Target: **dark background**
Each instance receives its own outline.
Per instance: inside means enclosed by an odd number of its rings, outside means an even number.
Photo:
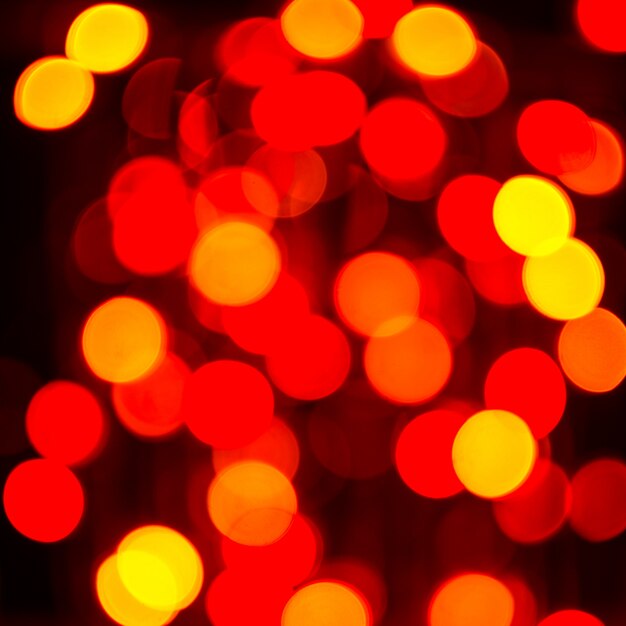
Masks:
[[[109,176],[122,160],[126,129],[118,106],[130,72],[96,78],[96,100],[83,120],[71,128],[50,134],[23,127],[13,115],[12,94],[16,79],[25,67],[40,56],[62,53],[66,30],[74,16],[90,3],[25,0],[0,8],[0,126],[1,130],[0,187],[0,358],[12,358],[32,368],[16,377],[13,369],[0,366],[0,482],[20,460],[34,456],[19,431],[20,403],[28,390],[52,378],[84,376],[76,364],[73,334],[91,305],[116,290],[89,288],[79,295],[66,284],[66,252],[72,225],[82,209],[105,192]],[[92,465],[79,471],[89,498],[99,501],[90,505],[79,530],[67,540],[51,546],[31,542],[15,531],[0,513],[0,623],[12,626],[108,624],[92,594],[93,568],[114,545],[115,538],[135,524],[163,512],[159,499],[149,495],[155,480],[169,468],[182,473],[201,452],[182,448],[176,441],[155,445],[134,441],[113,424],[110,449]],[[471,122],[495,144],[484,146],[484,160],[474,168],[500,178],[529,169],[511,147],[502,162],[488,156],[512,137],[499,135],[526,103],[539,98],[559,98],[575,103],[593,117],[606,121],[626,138],[626,57],[599,54],[585,46],[573,25],[571,2],[540,0],[469,0],[454,2],[474,22],[482,39],[500,53],[512,82],[509,98],[492,122]],[[513,566],[538,593],[543,613],[568,606],[589,610],[611,626],[626,624],[626,537],[595,545],[584,542],[566,528],[548,543],[517,550]],[[341,488],[340,495],[317,512],[327,531],[328,552],[341,554],[343,537],[354,524],[382,523],[382,545],[387,554],[383,568],[389,591],[389,617],[383,624],[421,624],[422,616],[403,616],[411,590],[411,567],[402,560],[412,558],[426,569],[434,565],[410,537],[412,515],[434,519],[434,503],[419,502],[390,475]],[[172,55],[188,62],[198,37],[214,37],[229,20],[277,13],[279,4],[268,0],[197,3],[181,0],[134,3],[146,13],[154,30],[146,60]],[[571,474],[585,461],[604,454],[626,457],[625,394],[623,388],[597,398],[574,392],[569,398],[567,420],[552,437],[557,459]],[[623,189],[605,199],[576,199],[579,236],[590,241],[601,231],[624,242],[624,211],[626,195]],[[624,249],[611,252],[611,262],[600,253],[607,270],[607,294],[603,302],[624,319]],[[513,345],[520,337],[552,333],[551,323],[537,322],[531,312],[502,312]],[[183,501],[177,501],[165,514],[173,525],[186,519]],[[202,623],[202,610],[189,609],[175,623]],[[373,498],[372,521],[358,517],[359,502]],[[487,329],[478,327],[472,341],[479,341]],[[185,86],[194,87],[192,71]],[[496,315],[488,306],[485,315]]]

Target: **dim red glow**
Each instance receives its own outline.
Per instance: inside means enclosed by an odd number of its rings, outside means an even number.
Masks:
[[[572,479],[572,506],[570,518],[571,526],[580,536],[589,541],[598,542],[609,540],[619,535],[626,530],[626,464],[616,459],[603,458],[590,462],[579,469]]]
[[[452,462],[452,445],[459,429],[467,419],[467,415],[449,410],[440,409],[420,414],[407,424],[399,435],[395,450],[395,464],[400,476],[407,486],[420,495],[431,498],[445,498],[455,495],[464,489],[455,472]]]
[[[194,168],[198,166],[209,157],[211,150],[218,138],[218,131],[216,114],[208,93],[211,83],[205,82],[199,86],[186,96],[180,108],[178,120],[179,153],[184,163],[190,167]]]
[[[237,543],[224,536],[221,541],[221,553],[227,568],[238,573],[249,574],[272,581],[280,581],[292,586],[297,585],[311,576],[319,564],[322,547],[319,532],[312,522],[298,513],[285,534],[272,544],[261,546],[248,546]]]
[[[190,371],[186,364],[172,353],[168,353],[160,365],[147,376],[133,382],[122,384],[114,384],[112,388],[112,400],[117,415],[122,424],[135,434],[149,438],[166,436],[176,431],[183,424],[182,409],[183,393]]]
[[[214,578],[208,590],[206,598],[206,610],[209,618],[214,626],[241,626],[245,624],[255,624],[255,626],[274,626],[279,625],[283,608],[292,593],[292,587],[285,581],[280,579],[276,580],[272,578],[265,572],[254,572],[226,569]]]
[[[33,540],[46,543],[56,542],[65,538],[74,531],[82,518],[84,506],[84,497],[81,484],[73,473],[63,465],[55,461],[44,459],[37,459],[23,462],[16,466],[9,475],[4,486],[3,499],[5,512],[10,522],[18,532]]]
[[[373,388],[382,396],[394,402],[402,404],[411,404],[427,401],[439,393],[448,381],[452,367],[452,353],[448,342],[442,333],[429,322],[416,318],[407,328],[393,335],[371,338],[366,345],[364,356],[364,364],[366,375]]]
[[[501,530],[514,541],[525,544],[545,541],[558,532],[565,522],[569,514],[571,505],[571,490],[569,481],[564,471],[557,465],[549,461],[540,459],[526,482],[513,494],[493,503],[493,507],[495,518]]]
[[[446,581],[436,592],[431,602],[428,613],[428,626],[510,626],[513,618],[514,608],[514,602],[512,594],[504,584],[495,578],[483,574],[473,573],[467,573],[455,577]]]
[[[338,274],[335,286],[335,306],[344,323],[353,330],[366,336],[385,336],[394,334],[409,325],[418,308],[420,291],[417,275],[409,262],[399,256],[383,252],[369,252],[354,258],[344,265]]]
[[[84,462],[94,456],[103,442],[105,423],[103,411],[96,397],[86,388],[76,383],[65,381],[54,381],[44,386],[33,396],[26,413],[26,430],[33,446],[41,456],[69,466]]]
[[[528,301],[524,288],[522,279],[524,262],[524,257],[510,251],[506,256],[495,260],[480,262],[467,260],[465,264],[467,275],[476,291],[485,299],[497,305],[504,306],[511,306],[521,304]]]
[[[484,389],[485,404],[488,409],[505,409],[524,419],[537,439],[543,438],[551,432],[559,422],[565,409],[566,399],[566,389],[564,379],[558,366],[545,352],[532,348],[519,348],[504,353],[493,363],[486,377]]]
[[[252,102],[251,115],[255,130],[262,139],[276,149],[290,151],[305,151],[317,146],[327,146],[337,144],[350,138],[357,130],[365,114],[366,103],[365,98],[359,87],[347,77],[334,72],[317,70],[284,77],[265,86],[259,91]]]
[[[621,53],[626,52],[626,36],[624,28],[626,24],[626,8],[620,0],[577,0],[575,10],[578,25],[587,42],[601,51],[611,53]]]
[[[431,173],[441,162],[445,154],[447,143],[446,132],[433,112],[425,105],[412,99],[395,97],[384,100],[375,105],[368,113],[363,122],[360,135],[360,148],[367,163],[374,172],[393,181],[410,181],[421,178]]]
[[[274,401],[272,390],[266,378],[254,367],[237,361],[227,360],[218,360],[204,365],[190,375],[184,390],[183,411],[185,422],[193,435],[206,444],[225,449],[235,448],[249,444],[269,428],[273,417]]]
[[[378,0],[353,0],[354,4],[358,7],[364,18],[363,37],[367,39],[381,39],[389,37],[392,33],[399,18],[410,11],[413,7],[411,0],[389,0],[383,3]]]
[[[268,374],[272,381],[282,392],[291,397],[303,400],[313,400],[325,397],[338,389],[343,383],[349,372],[351,360],[350,348],[346,337],[338,327],[328,320],[320,316],[310,315],[299,319],[299,323],[287,329],[279,343],[275,344],[266,356],[266,363]]]
[[[579,610],[569,609],[556,612],[543,619],[539,622],[538,626],[604,626],[603,622],[591,614]]]
[[[542,100],[529,105],[522,113],[519,119],[517,129],[517,138],[520,149],[525,158],[535,167],[545,173],[557,175],[581,170],[589,166],[594,157],[596,149],[596,136],[589,119],[581,109],[569,103],[558,100]]]

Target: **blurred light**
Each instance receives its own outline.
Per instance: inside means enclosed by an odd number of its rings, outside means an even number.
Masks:
[[[214,145],[218,138],[218,129],[216,112],[208,94],[209,86],[205,81],[185,97],[180,107],[178,118],[178,149],[182,162],[190,168],[194,168],[201,165],[204,160],[208,158]]]
[[[606,458],[601,458],[586,464],[572,477],[572,506],[570,518],[570,524],[578,535],[589,541],[596,542],[607,541],[616,537],[626,530],[626,466],[621,460]]]
[[[189,272],[192,283],[210,300],[218,304],[233,306],[241,306],[258,300],[270,291],[277,279],[280,269],[281,260],[278,248],[272,237],[259,227],[242,221],[229,221],[217,225],[207,231],[197,240],[192,251],[189,264]]]
[[[206,598],[206,609],[210,625],[215,626],[242,626],[246,625],[263,626],[279,626],[283,607],[292,593],[292,588],[286,581],[279,579],[274,579],[265,572],[226,569],[216,576],[210,584]]]
[[[471,28],[464,18],[457,12],[442,6],[423,6],[415,8],[398,20],[393,33],[392,42],[395,53],[406,66],[421,75],[443,77],[457,73],[469,65],[475,56],[477,48],[476,38]]]
[[[109,382],[122,383],[134,381],[152,372],[161,362],[165,355],[166,335],[165,324],[157,311],[143,301],[129,297],[115,297],[98,306],[91,314],[85,324],[82,336],[82,348],[85,360],[95,375]]]
[[[33,446],[41,456],[69,466],[84,462],[94,456],[103,441],[105,426],[105,421],[103,411],[96,397],[86,388],[76,383],[65,381],[55,381],[45,385],[33,396],[26,413],[26,430]]]
[[[336,391],[344,382],[350,369],[351,361],[350,347],[345,336],[337,326],[325,318],[317,315],[310,315],[298,319],[298,323],[289,327],[280,339],[266,355],[266,365],[268,374],[275,386],[288,396],[302,400],[318,400]]]
[[[372,621],[370,608],[361,594],[351,587],[338,581],[323,581],[313,582],[299,588],[287,602],[282,615],[281,626],[335,626],[370,626]]]
[[[344,323],[354,331],[367,336],[387,336],[396,333],[410,325],[418,307],[420,294],[418,279],[412,266],[404,258],[385,252],[369,252],[354,258],[344,265],[337,277],[334,290],[335,306]]]
[[[509,251],[506,256],[494,260],[481,262],[466,260],[465,266],[467,275],[476,291],[484,298],[494,304],[501,306],[513,306],[528,302],[524,288],[522,277],[524,257]]]
[[[517,127],[517,140],[522,154],[533,166],[545,173],[555,175],[580,171],[590,165],[596,152],[596,135],[588,117],[581,109],[569,103],[558,100],[543,100],[534,103],[525,108],[520,116]]]
[[[486,377],[484,388],[485,406],[489,409],[504,409],[520,417],[527,423],[536,439],[544,438],[556,427],[564,413],[566,401],[566,389],[564,379],[558,366],[544,351],[525,347],[509,351],[501,355],[492,365]]]
[[[286,39],[296,50],[306,56],[316,59],[336,59],[349,53],[361,43],[364,23],[363,16],[357,6],[349,0],[291,0],[280,16],[281,28]]]
[[[119,545],[116,553],[118,573],[122,582],[128,591],[140,602],[149,607],[160,611],[171,612],[183,609],[193,602],[201,589],[203,578],[203,567],[199,554],[192,544],[183,535],[167,526],[142,526],[126,535]]]
[[[522,419],[507,411],[499,410],[485,410],[477,413],[468,419],[458,431],[452,449],[452,460],[457,477],[469,491],[482,498],[499,498],[516,490],[527,480],[533,468],[537,455],[537,444],[528,426]]]
[[[510,626],[513,618],[514,610],[514,599],[508,588],[500,581],[490,576],[476,573],[468,573],[457,576],[446,581],[433,596],[428,613],[428,626]]]
[[[86,112],[92,102],[94,94],[94,81],[90,72],[77,62],[61,57],[50,56],[35,61],[22,72],[16,84],[14,94],[14,108],[17,118],[26,125],[39,130],[54,130],[64,128],[79,120]]]
[[[601,51],[611,53],[626,53],[626,8],[621,0],[576,0],[575,13],[579,28],[587,42]]]
[[[367,378],[375,390],[390,401],[402,404],[411,404],[427,401],[439,393],[448,381],[452,367],[452,354],[448,342],[441,332],[429,322],[415,318],[404,330],[391,336],[371,338],[367,343],[364,354],[364,365]]]
[[[221,554],[228,569],[239,572],[254,574],[260,579],[266,579],[272,582],[283,581],[293,586],[298,584],[310,577],[317,568],[321,559],[322,541],[318,529],[306,518],[297,513],[285,534],[272,544],[260,546],[250,546],[239,544],[223,536],[221,543]]]
[[[353,81],[341,74],[328,71],[316,70],[282,77],[262,87],[253,99],[250,112],[254,128],[259,136],[274,148],[287,151],[305,151],[317,146],[329,146],[348,140],[358,129],[366,112],[366,101],[363,92]]]
[[[74,531],[82,518],[84,507],[84,499],[83,490],[79,481],[71,470],[57,462],[45,459],[36,459],[22,462],[11,471],[4,486],[3,500],[6,516],[15,529],[27,538],[44,543],[50,543],[62,540]]]
[[[623,322],[611,312],[602,308],[596,308],[583,317],[568,321],[561,331],[558,342],[558,354],[560,363],[566,376],[577,386],[587,391],[598,393],[610,391],[619,385],[626,375],[626,328]]]
[[[137,59],[143,51],[148,41],[148,23],[140,11],[121,4],[108,3],[94,5],[85,10],[76,17],[69,30],[66,41],[66,55],[91,71],[99,73],[107,73],[119,71],[127,67]]]
[[[272,388],[263,374],[248,364],[231,360],[218,360],[203,365],[188,378],[184,391],[183,415],[186,423],[193,435],[206,444],[225,449],[235,448],[249,444],[269,428],[273,417],[274,403]]]
[[[447,141],[446,132],[433,112],[425,105],[413,99],[396,97],[385,99],[378,103],[369,111],[362,124],[360,135],[360,149],[367,163],[374,172],[394,181],[409,181],[421,178],[431,173],[442,161],[446,151]]]
[[[191,371],[184,362],[172,353],[168,353],[156,369],[146,376],[129,383],[115,383],[112,388],[112,401],[117,415],[122,424],[137,436],[150,438],[162,437],[173,433],[183,424],[182,409],[183,391]]]
[[[564,471],[557,464],[539,458],[529,478],[518,490],[506,497],[493,503],[493,507],[495,518],[501,530],[511,539],[519,543],[528,544],[545,541],[557,533],[569,516],[572,500],[570,483]]]
[[[589,246],[577,239],[568,239],[561,248],[546,256],[527,258],[524,264],[523,273],[524,289],[533,307],[546,316],[557,320],[567,320],[585,316],[597,306],[604,292],[604,272],[601,261]]]
[[[480,175],[464,175],[454,179],[445,186],[440,195],[437,205],[437,219],[442,235],[454,250],[468,259],[476,261],[487,261],[496,260],[506,255],[508,250],[495,229],[493,218],[493,205],[501,186],[499,182],[489,177]]]
[[[127,589],[121,579],[118,570],[117,553],[106,559],[99,567],[96,576],[96,591],[100,604],[110,618],[123,626],[162,626],[173,620],[176,615],[176,611],[159,610],[147,606],[135,598]]]
[[[588,613],[582,611],[571,609],[556,612],[546,617],[539,622],[538,626],[605,626],[599,619]]]
[[[451,410],[439,409],[418,415],[404,427],[398,438],[395,449],[395,462],[399,475],[408,487],[420,495],[431,498],[445,498],[455,495],[464,489],[455,472],[452,462],[452,447],[459,429],[467,419],[466,415]]]
[[[411,0],[386,0],[384,3],[379,0],[353,0],[354,3],[362,13],[364,20],[363,37],[367,39],[383,39],[391,36],[399,18],[412,9],[413,5]]]
[[[274,418],[268,429],[250,443],[241,447],[230,449],[213,448],[213,465],[217,473],[231,464],[247,460],[261,461],[275,467],[291,479],[297,471],[300,458],[300,452],[298,440],[291,429],[281,420]]]
[[[278,541],[288,530],[297,511],[297,499],[295,491],[288,478],[273,466],[258,461],[245,461],[227,466],[215,476],[209,488],[207,501],[210,518],[218,531],[233,541],[250,546],[264,546]]]
[[[559,180],[570,189],[578,193],[592,196],[605,194],[613,190],[622,182],[624,173],[624,151],[622,141],[617,132],[607,125],[595,120],[589,120],[595,133],[596,139],[596,150],[593,159],[587,166],[580,170],[565,173],[559,176]]]
[[[541,177],[524,175],[511,178],[504,183],[496,196],[493,207],[493,219],[496,230],[506,245],[516,252],[526,256],[541,256],[550,254],[562,247],[568,237],[572,235],[574,228],[574,211],[570,200],[562,189],[547,179]]]

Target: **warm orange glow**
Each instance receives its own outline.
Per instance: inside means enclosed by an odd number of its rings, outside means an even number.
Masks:
[[[568,239],[564,245],[554,252],[544,256],[526,258],[523,269],[523,282],[525,291],[532,305],[541,313],[548,317],[561,320],[567,320],[581,317],[589,313],[600,302],[604,289],[604,272],[601,261],[589,246],[577,239]]]
[[[233,306],[239,306],[255,302],[268,293],[277,280],[281,262],[279,250],[272,237],[259,227],[246,222],[236,221],[229,221],[220,224],[204,233],[195,244],[190,260],[189,271],[192,283],[210,300],[218,304]]]
[[[346,55],[359,45],[362,39],[364,20],[360,11],[351,0],[292,0],[281,15],[281,28],[286,39],[296,50],[307,56],[318,59],[333,59]]]
[[[371,611],[362,595],[351,587],[338,581],[328,581],[312,582],[298,589],[286,604],[282,615],[281,626],[355,626],[369,626],[372,620]]]
[[[566,376],[576,385],[584,390],[598,393],[610,391],[619,385],[626,375],[626,327],[620,319],[608,310],[601,308],[597,308],[584,317],[568,321],[561,332],[558,343],[559,360]]]
[[[500,581],[490,576],[476,573],[469,573],[458,576],[447,581],[438,589],[433,598],[429,609],[428,620],[429,626],[510,626],[512,622],[514,613],[514,599],[508,588]]]
[[[89,71],[75,61],[60,57],[45,57],[33,63],[22,72],[16,84],[14,94],[14,107],[16,115],[20,121],[27,125],[40,130],[57,130],[71,125],[83,116],[92,102],[94,94],[94,80]]]
[[[445,77],[457,73],[468,66],[476,54],[477,42],[471,28],[464,18],[457,12],[442,6],[422,6],[414,9],[402,17],[397,23],[392,36],[393,47],[400,60],[408,67],[418,73],[427,76]]]
[[[456,474],[467,489],[476,495],[486,498],[498,498],[514,491],[524,483],[532,471],[537,455],[537,444],[528,426],[522,419],[507,411],[499,410],[486,410],[477,413],[467,420],[457,433],[452,449],[452,460]]]
[[[203,582],[203,567],[198,553],[193,545],[182,535],[173,529],[163,526],[143,526],[126,535],[117,549],[117,568],[121,581],[130,594],[145,606],[159,611],[172,612],[185,608],[197,597]]]
[[[134,381],[154,370],[165,356],[166,334],[165,324],[157,311],[143,301],[128,297],[115,297],[105,302],[95,309],[89,317],[84,327],[82,339],[83,354],[88,365],[96,376],[110,382],[121,383]]]
[[[414,269],[405,259],[389,253],[381,252],[370,252],[357,257],[348,262],[339,273],[335,286],[335,303],[338,311],[346,324],[354,330],[367,336],[385,336],[397,333],[411,323],[419,305],[419,286],[417,276]]]
[[[148,38],[148,24],[142,13],[128,6],[111,3],[105,3],[89,7],[77,16],[69,29],[66,41],[66,55],[91,71],[101,73],[110,73],[124,69],[136,60],[145,48]]]
[[[170,622],[176,615],[176,611],[160,610],[148,607],[135,598],[127,589],[121,579],[118,570],[118,556],[114,554],[106,559],[99,567],[96,576],[96,591],[100,604],[110,618],[123,626],[162,626]]]
[[[441,391],[449,378],[452,366],[452,356],[449,344],[441,332],[432,324],[420,319],[414,319],[405,329],[398,333],[385,337],[372,337],[365,348],[364,363],[367,378],[376,391],[393,402],[410,404],[427,401]]]
[[[581,170],[566,173],[558,177],[560,181],[570,189],[581,194],[594,196],[605,194],[615,189],[622,181],[624,174],[624,151],[622,142],[616,131],[612,129],[607,125],[595,120],[590,120],[590,124],[596,134],[596,151],[591,163]]]
[[[258,546],[274,543],[287,531],[297,510],[297,499],[295,491],[288,478],[273,466],[257,461],[245,461],[230,465],[216,475],[209,488],[207,503],[210,517],[213,523],[220,532],[231,540],[245,545]]]

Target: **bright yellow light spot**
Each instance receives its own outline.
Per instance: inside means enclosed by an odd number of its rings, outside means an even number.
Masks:
[[[349,0],[292,0],[281,15],[281,26],[284,36],[294,49],[307,56],[320,59],[331,59],[344,56],[361,43],[364,24],[364,18],[355,4]]]
[[[496,579],[485,575],[472,573],[458,576],[445,582],[434,595],[429,611],[429,626],[510,626],[514,613],[514,599],[508,588],[502,583]]]
[[[192,282],[209,300],[222,305],[237,306],[249,304],[260,299],[271,290],[277,279],[281,263],[279,250],[272,237],[259,227],[247,222],[229,221],[218,225],[204,233],[196,243],[191,255],[189,271]]]
[[[393,254],[378,252],[362,254],[348,262],[339,273],[335,288],[335,301],[339,314],[348,325],[359,333],[369,336],[381,336],[398,332],[411,323],[419,304],[419,285],[416,272],[406,260]]]
[[[574,226],[574,214],[571,202],[565,192],[559,187],[547,179],[537,176],[524,175],[511,178],[503,184],[494,201],[493,218],[496,230],[506,245],[516,252],[525,256],[539,256],[549,254],[559,249],[573,232]]]
[[[572,190],[585,195],[602,195],[616,188],[623,179],[624,171],[624,153],[622,143],[615,131],[606,125],[594,120],[589,121],[596,134],[596,152],[590,164],[584,169],[567,173],[559,176],[560,181]]]
[[[67,127],[82,117],[91,103],[94,93],[94,81],[90,72],[74,61],[59,57],[46,57],[35,62],[24,70],[17,81],[14,93],[14,109],[19,120],[26,125],[43,130],[53,130]]]
[[[148,39],[148,24],[142,13],[126,5],[105,3],[90,7],[77,16],[69,29],[66,41],[66,56],[77,61],[90,70],[97,73],[109,73],[124,69],[137,59],[145,47]]]
[[[368,626],[371,622],[370,609],[361,596],[354,590],[348,586],[339,582],[331,581],[312,582],[298,589],[286,604],[282,615],[281,626]]]
[[[476,495],[486,498],[497,498],[512,492],[521,486],[528,477],[534,465],[537,454],[537,444],[526,422],[512,413],[501,410],[486,410],[477,413],[467,420],[459,430],[453,443],[452,458],[455,471],[459,479],[468,490]]]
[[[117,551],[117,566],[120,578],[130,594],[145,606],[161,611],[176,611],[185,608],[198,596],[203,580],[203,568],[201,560],[194,546],[182,534],[163,526],[144,526],[130,533],[122,540]]]
[[[626,327],[620,319],[608,310],[598,307],[584,317],[568,321],[563,327],[558,342],[558,354],[560,363],[566,376],[577,386],[588,391],[599,393],[610,391],[619,385],[626,375]]]
[[[297,510],[297,500],[295,491],[288,478],[273,466],[258,461],[246,461],[230,465],[216,475],[209,488],[208,497],[208,508],[211,519],[218,530],[233,541],[246,545],[267,545],[275,542],[287,531]]]
[[[412,70],[423,75],[437,77],[449,76],[462,70],[470,64],[476,54],[477,46],[475,35],[466,20],[457,12],[441,6],[427,6],[413,9],[398,21],[392,36],[392,44],[399,59]]]
[[[96,580],[96,590],[98,598],[105,612],[115,621],[123,626],[162,626],[170,622],[176,615],[175,611],[162,611],[148,607],[135,598],[125,587],[120,577],[118,570],[117,555],[112,555],[103,562],[97,571]]]
[[[109,382],[120,383],[133,381],[149,373],[159,365],[165,355],[166,333],[164,323],[157,311],[142,301],[129,297],[117,297],[107,301],[94,310],[85,324],[82,339],[82,347],[85,360],[95,375]]]
[[[570,239],[555,252],[547,256],[527,258],[523,268],[523,282],[525,291],[532,305],[540,312],[550,318],[562,320],[574,319],[588,314],[600,301],[604,288],[604,272],[601,262],[593,250],[578,239]]]

